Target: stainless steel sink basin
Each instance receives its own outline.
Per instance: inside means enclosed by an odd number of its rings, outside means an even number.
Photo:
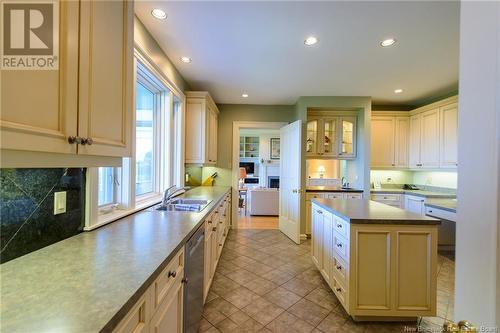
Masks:
[[[200,212],[210,204],[211,200],[197,199],[177,199],[172,201],[166,205],[161,204],[155,207],[155,210],[165,211],[178,212]]]
[[[186,205],[207,205],[211,202],[210,200],[200,199],[178,199],[171,201],[171,203],[169,204],[175,205],[179,204]]]

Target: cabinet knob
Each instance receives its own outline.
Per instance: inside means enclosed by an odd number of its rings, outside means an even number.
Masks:
[[[214,227],[213,226],[212,231],[216,231],[217,229],[218,228]]]
[[[189,282],[188,278],[184,277],[186,278],[184,278],[180,281],[185,284],[187,284]]]
[[[335,289],[337,292],[341,292],[343,290],[341,288],[337,288]]]
[[[68,139],[68,143],[73,144],[81,144],[82,142],[82,138],[81,138],[77,136],[69,136]]]
[[[176,271],[169,271],[168,273],[168,277],[172,277],[175,278],[176,276]]]
[[[81,140],[81,144],[84,145],[89,145],[89,146],[93,144],[93,139],[91,138],[82,138]]]
[[[341,270],[342,268],[342,266],[338,265],[336,267],[337,270]]]
[[[338,229],[339,228],[342,228],[342,224],[337,224]]]
[[[341,243],[337,243],[336,245],[338,248],[342,248],[342,244]]]
[[[318,215],[319,214],[323,214],[323,212],[319,210],[317,210]]]
[[[212,224],[212,221],[210,220],[206,221],[210,224]]]
[[[221,247],[222,245],[220,242],[219,246]]]

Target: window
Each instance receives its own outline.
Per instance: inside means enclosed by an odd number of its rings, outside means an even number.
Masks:
[[[162,196],[162,191],[172,185],[182,186],[184,182],[184,152],[183,148],[184,132],[184,97],[153,64],[147,61],[140,51],[135,50],[137,79],[135,85],[135,135],[132,143],[134,152],[132,157],[123,158],[121,167],[109,167],[89,168],[87,174],[89,190],[89,214],[86,214],[86,230],[90,230],[143,208],[150,206],[159,202]]]
[[[156,98],[155,93],[149,90],[140,82],[138,82],[136,92],[136,170],[135,191],[138,196],[153,192],[155,188],[155,163],[157,159],[155,155],[155,147],[157,143],[155,130]]]

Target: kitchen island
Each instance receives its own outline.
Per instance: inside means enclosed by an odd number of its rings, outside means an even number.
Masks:
[[[437,257],[437,230],[440,220],[416,214],[394,207],[368,200],[324,199],[312,199],[312,259],[348,314],[356,320],[379,320],[383,321],[404,320],[412,320],[420,316],[436,316]]]

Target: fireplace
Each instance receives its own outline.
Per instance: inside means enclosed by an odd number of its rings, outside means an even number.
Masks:
[[[279,176],[269,176],[268,179],[268,187],[271,188],[279,188]]]

